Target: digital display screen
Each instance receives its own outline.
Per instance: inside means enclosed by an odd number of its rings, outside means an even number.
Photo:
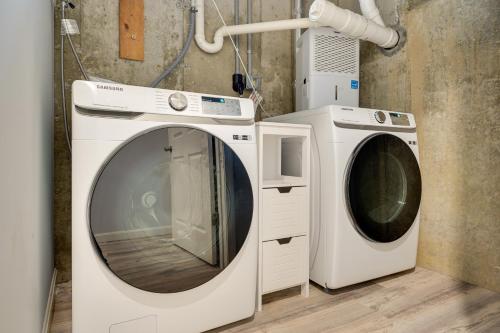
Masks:
[[[226,98],[220,97],[202,96],[202,112],[205,114],[212,115],[235,116],[241,116],[241,110],[240,101],[237,99]]]
[[[205,102],[221,103],[225,103],[225,99],[224,98],[210,97],[206,96],[202,96],[202,101]]]
[[[403,126],[410,126],[410,123],[409,118],[407,115],[398,113],[389,113],[391,119],[392,125]]]

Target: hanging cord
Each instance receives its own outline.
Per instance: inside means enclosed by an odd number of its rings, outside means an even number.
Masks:
[[[236,46],[235,42],[232,36],[233,35],[228,35],[234,48],[236,52],[241,65],[244,71],[246,77],[251,86],[253,92],[259,94],[259,93],[255,87],[253,80],[252,80],[242,59],[239,50]],[[223,26],[227,27],[227,25],[215,1],[216,0],[212,0],[212,2],[214,6],[223,25]],[[268,117],[272,117],[264,108],[262,104],[260,99],[258,99],[257,102],[263,113]]]
[[[189,29],[188,36],[186,41],[181,51],[177,57],[170,66],[165,69],[163,73],[161,73],[159,77],[153,81],[150,85],[153,88],[158,86],[160,82],[170,75],[171,73],[178,65],[183,59],[187,53],[190,46],[194,37],[195,29],[196,8],[192,6],[190,10]]]
[[[70,34],[70,30],[65,19],[65,11],[67,7],[74,8],[74,6],[71,2],[63,1],[61,3],[61,53],[60,57],[61,65],[61,94],[63,114],[63,118],[65,134],[66,141],[69,152],[72,153],[71,136],[68,120],[68,115],[66,103],[65,84],[64,53],[65,37],[67,38],[73,54],[78,64],[80,71],[85,79],[85,80],[89,81],[90,79],[76,51]]]
[[[65,19],[65,9],[69,7],[73,9],[75,6],[70,2],[64,1],[63,0],[61,4],[62,8],[62,21],[61,21],[64,26],[64,28],[65,29],[61,28],[62,30],[61,34],[63,37],[66,36],[70,45],[72,52],[74,56],[77,61],[79,68],[85,80],[90,81],[89,76],[82,63],[75,49],[71,36],[70,30]]]
[[[64,47],[65,35],[67,30],[61,26],[61,39],[60,44],[61,52],[60,57],[61,83],[61,92],[63,115],[65,135],[67,146],[70,154],[72,154],[72,148],[69,129],[67,116],[66,101],[65,95],[64,62]],[[64,24],[65,14],[65,10],[67,3],[63,1],[61,4],[61,19],[62,17],[61,23]]]
[[[67,7],[74,8],[74,6],[71,2],[61,1],[61,42],[60,40],[61,47],[60,61],[61,81],[61,92],[62,106],[65,135],[68,150],[71,155],[72,153],[71,135],[69,127],[67,110],[66,101],[65,89],[65,85],[64,52],[64,48],[65,36],[68,39],[72,52],[76,59],[81,72],[85,79],[85,80],[89,80],[89,76],[84,68],[82,63],[75,49],[69,32],[70,30],[65,19],[65,10]]]
[[[74,55],[76,59],[81,72],[85,79],[85,80],[90,81],[90,79],[77,53],[74,47],[70,34],[66,34],[66,36],[70,45],[72,52]]]

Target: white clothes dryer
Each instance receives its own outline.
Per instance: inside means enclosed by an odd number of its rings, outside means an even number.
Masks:
[[[257,265],[257,153],[253,104],[251,100],[106,83],[76,81],[73,86],[72,128],[73,132],[72,191],[72,291],[73,295],[72,324],[74,333],[117,333],[200,332],[252,316],[255,308]]]
[[[267,119],[273,121],[312,124],[312,214],[311,218],[310,279],[326,288],[335,289],[413,268],[416,264],[419,223],[419,209],[421,197],[421,178],[418,161],[418,148],[415,121],[413,115],[406,113],[337,106],[327,106],[317,109],[298,112]]]

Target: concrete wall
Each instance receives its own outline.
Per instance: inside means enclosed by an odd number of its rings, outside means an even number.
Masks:
[[[50,0],[1,0],[0,5],[0,30],[4,32],[0,57],[0,109],[2,113],[2,119],[0,123],[0,213],[0,261],[2,269],[0,276],[0,332],[32,333],[41,331],[53,270],[52,217],[52,161],[53,87],[52,82],[53,54],[52,5]]]
[[[67,12],[69,17],[77,19],[80,25],[81,35],[73,37],[75,44],[85,66],[91,74],[128,84],[147,85],[173,60],[181,48],[188,28],[188,13],[178,8],[179,1],[166,0],[156,1],[145,1],[145,62],[137,62],[118,59],[118,0],[107,1],[95,0],[72,1],[77,7]],[[254,36],[254,65],[255,73],[263,78],[264,116],[289,112],[293,110],[293,73],[292,32],[276,32]],[[55,167],[55,222],[56,258],[60,281],[70,280],[71,266],[71,202],[70,191],[71,169],[70,157],[65,145],[62,121],[59,76],[60,52],[59,37],[59,8],[57,8],[55,24],[56,48],[56,64]],[[184,61],[166,82],[162,83],[161,87],[174,89],[234,96],[231,78],[234,71],[234,54],[230,41],[226,40],[222,51],[214,55],[204,53],[193,43]],[[253,0],[254,22],[288,18],[292,17],[292,1],[274,0]],[[67,45],[65,58],[66,74],[66,89],[69,107],[71,81],[81,78],[77,65]],[[211,41],[215,30],[222,25],[211,0],[206,0],[206,38]],[[225,20],[229,25],[233,20],[233,0],[216,0]],[[241,36],[241,53],[246,64],[246,36]],[[246,1],[241,1],[241,23],[246,21]]]
[[[374,45],[362,43],[360,106],[410,112],[414,113],[417,119],[421,168],[423,180],[423,195],[421,209],[421,228],[418,258],[418,265],[500,292],[500,159],[500,65],[500,3],[496,0],[463,1],[459,0],[389,0],[380,2],[383,16],[387,24],[394,24],[399,20],[408,32],[408,43],[401,52],[390,58],[383,56]],[[346,7],[356,8],[357,0],[350,0]]]
[[[422,224],[418,264],[500,292],[500,75],[500,3],[496,0],[458,1],[436,0],[424,2],[412,2],[408,16],[408,26],[412,34],[408,44],[409,68],[411,79],[411,110],[416,116],[419,126],[424,194],[422,205]]]

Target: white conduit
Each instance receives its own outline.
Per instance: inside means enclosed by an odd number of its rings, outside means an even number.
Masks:
[[[302,0],[295,0],[295,18],[298,19],[302,18]],[[301,35],[301,29],[296,29],[295,32],[295,45],[299,39]]]
[[[298,29],[325,26],[331,26],[337,31],[352,37],[370,41],[384,48],[390,48],[395,46],[399,39],[397,32],[392,29],[382,26],[362,16],[345,9],[340,8],[325,0],[315,0],[311,6],[309,14],[309,18],[294,19],[275,21],[229,26],[223,26],[218,29],[215,34],[213,43],[208,42],[205,37],[204,0],[196,0],[196,28],[195,39],[199,47],[204,51],[208,53],[217,53],[223,48],[224,37],[230,35],[234,35]]]
[[[362,14],[367,18],[372,21],[383,27],[385,27],[385,25],[382,19],[379,11],[375,3],[375,0],[359,0],[359,3]]]

